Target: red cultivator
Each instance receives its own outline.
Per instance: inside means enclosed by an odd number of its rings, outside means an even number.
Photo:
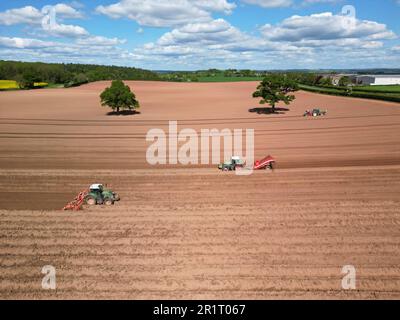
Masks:
[[[80,210],[84,202],[86,196],[88,195],[89,191],[87,190],[83,190],[75,197],[73,201],[69,202],[63,209],[64,210],[73,210],[75,211]]]
[[[259,160],[255,161],[253,169],[255,170],[268,169],[266,168],[274,169],[275,161],[275,159],[271,156],[269,155],[261,160]]]

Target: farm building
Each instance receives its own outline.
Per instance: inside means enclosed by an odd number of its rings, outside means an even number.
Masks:
[[[360,76],[356,76],[356,82],[357,84],[368,85],[396,85],[396,84],[400,85],[400,75],[364,75]]]

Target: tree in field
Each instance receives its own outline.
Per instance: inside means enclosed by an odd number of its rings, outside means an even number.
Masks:
[[[322,79],[321,80],[319,84],[325,86],[332,86],[332,79],[331,77],[327,77]]]
[[[275,113],[275,105],[281,101],[288,105],[295,99],[294,95],[288,94],[292,92],[298,91],[298,85],[296,81],[287,77],[286,75],[280,74],[272,74],[267,76],[266,76],[257,88],[257,89],[253,94],[253,98],[261,98],[260,104],[269,104],[272,108],[272,113]]]
[[[40,82],[40,79],[35,70],[31,69],[27,69],[27,70],[23,72],[23,74],[17,77],[17,81],[21,89],[30,89],[34,88],[34,83],[36,82]]]
[[[339,86],[345,87],[350,85],[351,82],[349,77],[348,76],[344,76],[340,78],[339,82]]]
[[[130,89],[129,87],[124,84],[121,80],[113,80],[111,87],[106,88],[100,95],[102,105],[111,107],[115,111],[119,114],[120,110],[132,110],[136,109],[140,107],[140,105],[134,93]]]

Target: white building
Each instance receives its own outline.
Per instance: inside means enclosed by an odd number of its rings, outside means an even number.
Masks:
[[[356,82],[357,84],[370,85],[400,85],[400,75],[364,75],[360,76],[356,76]]]

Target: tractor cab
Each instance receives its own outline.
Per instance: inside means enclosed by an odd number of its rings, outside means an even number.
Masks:
[[[103,189],[103,185],[101,184],[91,184],[89,188],[91,192],[98,192],[102,193],[104,188]]]
[[[231,159],[219,165],[218,166],[219,169],[225,171],[235,171],[237,167],[243,167],[244,165],[244,161],[238,156],[232,156]]]
[[[89,203],[98,204],[102,204],[103,202],[103,189],[104,189],[102,184],[91,184],[89,188],[89,192],[88,197]]]

